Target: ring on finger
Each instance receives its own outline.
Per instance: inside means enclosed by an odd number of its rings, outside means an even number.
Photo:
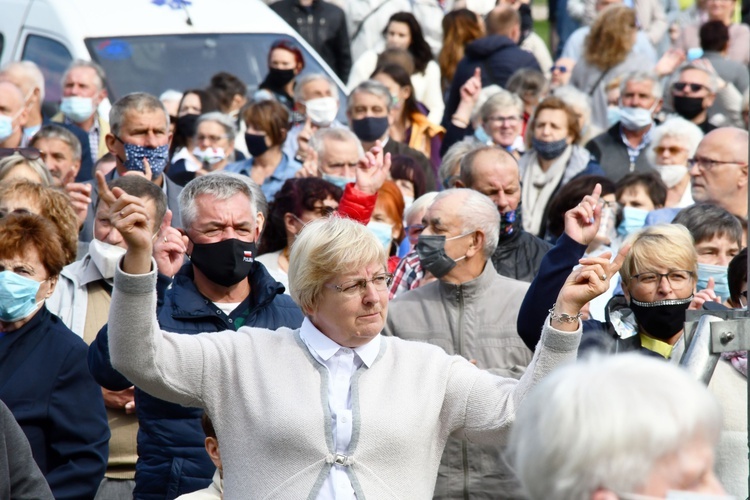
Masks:
[[[167,235],[166,237],[165,235],[163,239],[164,243],[167,243],[168,241]]]
[[[603,274],[600,276],[602,281],[606,280],[607,279],[607,275],[605,274]]]

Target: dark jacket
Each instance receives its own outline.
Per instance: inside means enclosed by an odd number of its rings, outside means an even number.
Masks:
[[[335,5],[323,0],[313,0],[312,5],[306,8],[300,5],[299,0],[281,0],[269,6],[304,38],[318,53],[340,78],[344,82],[348,79],[352,64],[349,36],[347,32],[345,12]]]
[[[516,223],[518,228],[515,232],[506,238],[501,239],[491,259],[495,268],[500,275],[526,282],[531,282],[537,274],[544,256],[552,245],[521,229],[520,218]]]
[[[412,158],[421,168],[425,175],[425,185],[428,191],[438,190],[439,188],[436,182],[436,177],[429,159],[422,153],[401,142],[396,141],[392,139],[388,139],[383,149],[384,153],[389,153],[392,155],[403,155]]]
[[[108,454],[109,429],[101,391],[89,372],[86,361],[87,345],[43,306],[23,327],[0,338],[0,398],[9,408],[28,439],[34,458],[57,499],[93,499],[105,472]]]
[[[91,200],[84,223],[79,232],[79,242],[88,243],[93,239],[93,234],[96,208],[98,197],[98,186],[95,180],[89,181],[92,187],[90,196]],[[167,185],[167,207],[172,213],[172,221],[171,226],[177,228],[181,228],[182,226],[179,205],[179,197],[182,187],[171,180],[168,176],[163,174],[162,176]],[[114,180],[115,170],[106,175],[106,182]]]
[[[467,45],[464,56],[457,66],[449,91],[449,95],[441,125],[447,129],[452,117],[456,110],[460,101],[460,88],[467,80],[473,76],[476,68],[481,68],[482,82],[483,88],[494,83],[504,88],[508,79],[517,70],[523,68],[529,68],[541,70],[536,59],[531,53],[521,49],[508,37],[501,35],[490,35],[474,41]]]
[[[614,182],[616,182],[629,173],[636,171],[640,172],[649,171],[653,171],[647,159],[646,153],[647,147],[642,149],[636,160],[635,164],[631,165],[627,147],[623,142],[620,133],[620,122],[617,123],[601,134],[592,139],[586,144],[586,148],[600,165],[607,177]]]
[[[50,488],[34,460],[29,443],[22,430],[5,404],[0,400],[0,498],[7,499],[23,499],[54,500]]]
[[[215,468],[205,451],[204,444],[205,436],[199,422],[203,411],[197,408],[188,408],[158,399],[136,388],[135,395],[137,416],[139,420],[138,447],[139,457],[136,467],[136,483],[134,494],[135,499],[173,499],[180,495],[204,488],[210,484]],[[198,292],[193,282],[192,266],[188,264],[182,268],[164,294],[163,301],[157,312],[160,327],[165,331],[187,334],[235,330],[242,326],[275,329],[280,327],[297,328],[302,324],[303,315],[290,297],[283,294],[283,286],[274,280],[260,263],[255,263],[250,274],[251,294],[228,316]],[[107,325],[105,326],[91,345],[89,353],[89,366],[97,381],[110,390],[121,390],[132,385],[126,378],[112,368],[109,356]]]
[[[517,322],[517,330],[519,335],[530,349],[534,349],[540,338],[542,328],[550,309],[552,308],[565,281],[586,251],[587,246],[576,242],[563,232],[556,244],[545,256],[537,276],[533,281],[522,303]],[[660,355],[642,347],[639,335],[626,336],[621,332],[617,332],[610,318],[615,314],[622,316],[630,314],[627,302],[623,295],[615,295],[606,306],[606,321],[602,322],[592,319],[583,321],[583,334],[578,353],[594,350],[602,352],[613,353],[636,351],[663,359]]]

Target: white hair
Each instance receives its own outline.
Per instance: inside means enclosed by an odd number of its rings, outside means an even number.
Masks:
[[[390,92],[386,86],[378,81],[374,80],[365,80],[354,88],[349,95],[347,105],[347,109],[350,113],[354,105],[354,101],[356,93],[367,93],[383,99],[383,103],[386,107],[388,112],[390,112],[393,105],[393,101]]]
[[[438,174],[441,181],[446,188],[453,187],[444,185],[451,177],[457,177],[460,173],[460,163],[462,158],[467,154],[486,146],[472,137],[467,137],[452,145],[446,152],[442,159]]]
[[[0,73],[9,72],[20,71],[28,80],[33,82],[34,87],[38,88],[40,92],[40,103],[44,101],[45,93],[45,81],[43,73],[35,63],[31,61],[13,61],[6,64],[2,69]],[[24,96],[26,99],[28,96]]]
[[[175,101],[179,102],[183,97],[183,93],[173,89],[169,89],[160,94],[159,99],[160,101],[165,102]]]
[[[327,140],[342,142],[350,142],[357,145],[358,158],[362,158],[365,153],[361,143],[355,134],[350,130],[346,128],[334,127],[319,128],[312,136],[309,142],[309,147],[317,153],[320,163],[325,156],[325,144]]]
[[[499,89],[487,98],[486,100],[479,110],[479,115],[483,122],[485,122],[497,111],[510,108],[516,110],[518,113],[519,117],[522,117],[524,108],[523,102],[519,96],[504,89]]]
[[[688,373],[666,362],[635,353],[612,356],[598,356],[558,369],[540,382],[525,398],[518,410],[510,438],[508,456],[521,483],[524,497],[533,500],[552,498],[559,500],[580,500],[603,488],[619,494],[637,492],[660,459],[680,453],[685,445],[693,440],[703,440],[713,447],[717,443],[721,427],[720,408],[706,387],[691,378]]]
[[[656,165],[657,161],[654,149],[659,146],[663,138],[668,137],[678,139],[687,149],[689,158],[693,157],[699,144],[703,138],[703,133],[699,127],[691,122],[679,116],[672,116],[659,126],[655,127],[652,133],[651,141],[646,151],[647,159],[651,165]]]
[[[461,221],[461,234],[477,231],[481,231],[485,239],[483,248],[484,258],[489,259],[495,251],[499,240],[500,218],[497,208],[490,198],[477,191],[466,188],[452,188],[440,192],[435,198],[433,203],[449,197],[457,196],[462,198],[461,200],[459,216]]]
[[[405,211],[404,216],[404,220],[408,222],[414,215],[425,212],[433,202],[439,193],[435,191],[431,191],[422,195],[413,202]]]
[[[708,86],[711,93],[716,93],[718,89],[718,77],[715,71],[711,71],[711,70],[705,67],[696,64],[690,63],[686,63],[679,67],[675,73],[674,72],[675,77],[672,81],[672,83],[678,80],[682,73],[688,70],[692,70],[701,71],[709,77],[709,84]]]
[[[213,111],[215,112],[210,112],[200,115],[196,122],[195,129],[197,134],[197,130],[200,125],[205,122],[213,122],[219,124],[224,130],[230,144],[233,143],[237,134],[237,129],[235,120],[230,116],[219,111]]]
[[[308,73],[298,78],[297,77],[294,87],[294,98],[295,102],[304,102],[303,94],[303,90],[306,85],[311,82],[321,80],[326,81],[330,87],[332,95],[334,98],[338,99],[338,89],[334,82],[327,75],[320,73]]]
[[[66,69],[62,77],[61,84],[64,89],[65,85],[65,82],[70,71],[77,68],[90,68],[95,72],[96,78],[96,83],[98,90],[104,89],[106,77],[104,69],[98,64],[94,62],[80,59],[76,59]]]
[[[647,81],[652,83],[652,96],[657,99],[661,99],[663,96],[663,88],[660,80],[658,76],[652,72],[643,70],[637,70],[625,74],[620,83],[620,91],[622,95],[628,82],[642,82]]]

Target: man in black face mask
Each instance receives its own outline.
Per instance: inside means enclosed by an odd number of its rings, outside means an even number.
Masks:
[[[715,74],[699,66],[687,64],[680,69],[677,77],[671,86],[672,101],[674,111],[687,120],[697,125],[706,134],[717,127],[708,122],[708,108],[713,104],[716,97],[717,85],[717,78]]]
[[[438,194],[423,218],[424,229],[415,247],[423,269],[439,279],[399,296],[390,303],[384,333],[402,338],[431,343],[443,347],[448,354],[464,356],[481,368],[503,376],[518,378],[531,360],[533,352],[526,347],[516,332],[517,314],[529,284],[498,275],[490,259],[498,242],[500,219],[494,203],[484,195],[469,189],[450,189]],[[445,449],[435,491],[436,498],[456,498],[476,495],[497,498],[509,498],[515,490],[514,476],[501,459],[502,451],[498,446],[480,446],[461,439],[450,439]]]
[[[283,294],[284,287],[270,276],[261,263],[255,261],[257,240],[259,232],[256,216],[258,212],[248,179],[236,174],[220,172],[199,177],[188,183],[180,194],[180,209],[183,214],[184,231],[179,232],[173,228],[165,228],[156,236],[172,264],[159,262],[159,299],[157,315],[161,329],[182,334],[236,330],[244,325],[261,328],[276,329],[281,327],[298,328],[302,322],[302,313],[289,296]],[[204,451],[204,436],[200,422],[202,410],[165,402],[136,388],[137,412],[140,426],[135,498],[172,497],[207,487],[211,482],[215,467]],[[88,352],[91,371],[98,374],[97,380],[108,378],[112,381],[125,378],[111,368],[108,352],[108,334],[103,329]],[[174,477],[174,457],[180,457],[179,477]],[[183,265],[185,255],[191,261]]]
[[[351,129],[360,140],[365,151],[369,151],[379,139],[382,143],[384,152],[393,155],[405,155],[415,160],[425,173],[425,184],[428,190],[438,190],[435,173],[428,159],[425,155],[403,143],[395,141],[389,137],[389,130],[392,120],[390,111],[393,103],[392,97],[387,87],[381,83],[373,80],[367,80],[355,87],[349,96],[347,106],[347,116]]]

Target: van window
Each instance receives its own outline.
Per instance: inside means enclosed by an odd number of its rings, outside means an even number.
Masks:
[[[186,90],[192,88],[205,88],[213,75],[221,71],[228,71],[247,83],[249,95],[254,92],[268,72],[267,58],[270,47],[276,40],[291,38],[286,35],[266,34],[232,34],[168,35],[86,39],[86,44],[93,60],[100,64],[106,71],[108,92],[112,101],[128,93],[139,91],[159,95],[166,89]],[[300,46],[305,60],[305,72],[324,72],[322,68],[304,48]],[[341,93],[341,103],[347,98]]]
[[[4,34],[2,33],[0,33],[0,59],[2,59],[2,55],[4,50]]]
[[[29,35],[26,39],[22,55],[22,60],[32,61],[38,65],[44,76],[45,80],[45,101],[52,102],[59,102],[62,97],[62,89],[61,82],[63,74],[72,61],[72,56],[66,47],[60,43],[54,40],[43,36],[35,35]]]

